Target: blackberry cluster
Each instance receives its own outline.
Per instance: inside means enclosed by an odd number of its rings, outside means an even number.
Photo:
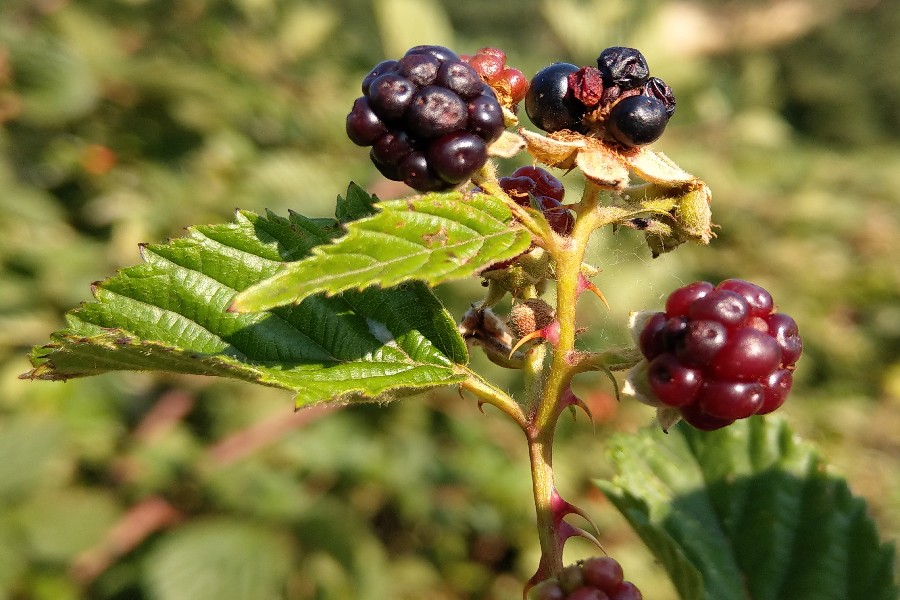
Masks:
[[[684,420],[698,429],[714,430],[751,415],[769,413],[783,404],[792,386],[792,373],[802,352],[802,343],[796,322],[789,316],[774,312],[772,296],[762,287],[743,280],[729,279],[716,286],[704,281],[690,284],[676,290],[667,299],[664,312],[655,313],[646,323],[639,337],[640,350],[649,361],[647,375],[650,388],[662,404],[679,409]]]
[[[531,589],[528,595],[529,600],[642,600],[642,595],[634,584],[623,579],[623,571],[618,562],[609,557],[594,557],[564,568],[558,579],[547,579]]]
[[[541,168],[530,166],[524,166],[517,169],[510,175],[499,179],[500,186],[513,200],[524,207],[532,207],[541,211],[552,229],[560,235],[566,236],[570,234],[574,226],[574,217],[570,210],[563,205],[565,191],[562,183],[547,171]]]
[[[511,110],[524,99],[529,82],[521,71],[506,65],[506,55],[502,50],[492,47],[484,47],[472,56],[460,56],[463,60],[473,67],[483,80],[493,88],[500,104]]]
[[[417,46],[407,51],[401,59],[382,61],[362,81],[363,96],[356,100],[346,120],[346,131],[351,141],[361,146],[371,146],[370,159],[384,176],[395,181],[402,181],[418,191],[434,191],[452,188],[466,180],[487,162],[487,146],[499,137],[505,128],[502,110],[491,86],[484,82],[477,72],[450,50],[441,46]]]
[[[661,137],[669,120],[675,111],[675,98],[671,89],[663,80],[651,76],[646,60],[637,49],[624,47],[612,47],[603,50],[597,60],[597,67],[580,67],[567,63],[555,63],[539,71],[533,78],[525,98],[526,113],[536,126],[547,132],[566,130],[609,138],[626,147],[635,147],[652,143]]]

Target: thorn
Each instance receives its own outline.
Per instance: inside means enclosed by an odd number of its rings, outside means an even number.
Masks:
[[[604,304],[609,311],[611,308],[605,297],[599,289],[581,273],[579,273],[579,278],[577,288],[577,294],[587,290],[595,294]]]
[[[574,409],[577,407],[581,408],[586,414],[593,424],[595,425],[592,412],[585,402],[574,394],[569,386],[567,386],[560,396],[559,409],[560,412],[567,407]]]
[[[528,334],[521,339],[513,348],[510,353],[509,358],[511,359],[513,353],[525,343],[540,337],[555,347],[559,343],[560,329],[560,325],[558,319],[554,319],[542,328]]]
[[[538,338],[543,338],[543,329],[537,330],[521,338],[513,347],[509,354],[509,359],[511,360],[514,353],[523,345],[528,342]]]

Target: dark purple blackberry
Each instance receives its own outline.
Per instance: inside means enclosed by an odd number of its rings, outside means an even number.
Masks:
[[[379,137],[372,147],[372,153],[373,159],[387,165],[391,165],[396,166],[400,162],[410,153],[416,149],[416,145],[406,132],[400,131],[389,132]]]
[[[436,45],[421,45],[408,49],[405,55],[423,54],[431,56],[442,62],[454,61],[459,63],[460,57],[454,52],[447,47]]]
[[[360,97],[355,101],[351,111],[346,118],[346,131],[349,138],[353,143],[362,146],[370,146],[388,131],[385,125],[372,109],[366,97]]]
[[[524,166],[518,168],[509,176],[499,178],[499,184],[510,197],[520,205],[540,210],[553,231],[566,237],[572,232],[575,222],[574,217],[570,209],[563,204],[565,190],[562,183],[547,171],[538,167]]]
[[[645,59],[641,52],[633,48],[616,46],[603,50],[597,60],[597,65],[602,75],[604,86],[609,87],[615,86],[623,90],[635,89],[645,84],[649,77],[649,68]]]
[[[357,145],[372,146],[370,158],[381,173],[390,179],[402,181],[420,191],[433,191],[451,188],[465,181],[487,162],[487,145],[499,138],[505,127],[503,112],[493,90],[474,69],[447,48],[440,46],[418,46],[411,49],[398,61],[382,61],[365,77],[362,88],[364,96],[356,100],[347,120],[347,135]]]
[[[456,131],[445,135],[431,142],[428,146],[426,156],[430,169],[444,181],[453,184],[457,184],[468,179],[472,172],[487,161],[487,150],[484,140],[477,135],[460,131]]]
[[[436,85],[430,85],[421,89],[412,100],[405,118],[405,124],[411,134],[421,139],[435,138],[455,131],[464,130],[468,120],[468,110],[464,101],[454,92],[446,88]]]
[[[447,182],[440,179],[429,167],[427,159],[424,153],[420,151],[413,151],[400,162],[397,167],[397,175],[396,180],[402,181],[417,190],[422,191],[436,191],[444,189],[448,186]]]
[[[505,124],[502,109],[493,96],[480,95],[469,101],[467,105],[468,123],[468,131],[477,134],[489,144],[499,138],[505,128]]]
[[[378,77],[389,72],[393,72],[396,68],[398,61],[394,60],[386,60],[377,64],[364,78],[362,82],[362,91],[364,95],[368,95],[371,82],[375,80]]]
[[[438,71],[441,66],[441,61],[429,54],[408,54],[396,62],[397,72],[411,81],[419,88],[432,84],[436,80]]]
[[[535,126],[547,132],[553,132],[566,129],[578,132],[586,131],[582,119],[587,107],[570,93],[569,84],[569,75],[578,71],[580,67],[567,63],[555,63],[537,72],[532,79],[525,97],[526,113]]]
[[[735,420],[773,411],[783,403],[793,384],[792,372],[803,348],[795,321],[788,316],[772,312],[774,304],[770,294],[760,286],[741,280],[729,279],[714,287],[709,282],[696,282],[675,290],[666,300],[666,311],[655,313],[645,321],[638,339],[639,349],[649,362],[647,366],[647,384],[660,403],[679,409],[684,420],[699,429],[710,430],[726,426]]]
[[[482,94],[485,90],[485,85],[480,76],[471,66],[464,62],[445,62],[438,71],[435,83],[454,92],[462,98],[467,100]]]
[[[654,97],[642,95],[633,95],[620,100],[612,107],[607,122],[607,130],[616,141],[627,147],[633,147],[645,145],[653,142],[661,137],[668,121],[665,104],[660,100]]]
[[[373,111],[386,121],[392,121],[402,117],[412,101],[417,89],[413,82],[396,73],[391,72],[379,76],[371,82],[367,96]]]

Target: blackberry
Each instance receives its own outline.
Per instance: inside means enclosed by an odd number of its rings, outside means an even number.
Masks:
[[[452,188],[466,180],[487,162],[487,146],[501,136],[505,126],[502,109],[493,90],[475,69],[460,59],[453,51],[441,46],[424,45],[411,48],[401,59],[382,61],[368,73],[362,83],[363,96],[356,100],[346,120],[347,136],[358,145],[371,146],[370,157],[374,165],[387,178],[404,182],[419,191],[434,191]]]
[[[666,127],[668,120],[666,106],[663,101],[653,96],[641,95],[634,95],[623,98],[613,105],[607,120],[607,129],[610,135],[618,142],[627,147],[634,147],[652,143],[661,137]]]
[[[649,68],[645,59],[641,52],[633,48],[616,46],[604,49],[597,59],[597,66],[602,75],[604,87],[617,87],[622,90],[628,90],[638,88],[645,84],[649,77]]]
[[[792,372],[802,351],[802,341],[795,321],[786,315],[774,312],[774,300],[764,288],[743,280],[728,279],[715,286],[707,282],[696,282],[677,289],[667,299],[664,312],[655,313],[645,321],[638,339],[639,349],[648,361],[647,382],[659,403],[679,409],[684,420],[699,429],[708,430],[720,428],[736,420],[773,411],[782,404],[790,391],[793,381]]]
[[[642,600],[642,595],[634,584],[623,579],[623,571],[618,562],[609,556],[589,558],[564,568],[557,578],[548,579],[531,588],[528,594],[529,600]]]
[[[581,120],[587,109],[571,92],[569,85],[569,75],[578,71],[580,67],[567,63],[555,63],[537,72],[532,79],[525,97],[525,105],[526,113],[535,126],[547,132],[553,132],[566,129],[583,133],[587,130]]]
[[[565,191],[562,183],[546,170],[531,166],[524,166],[517,169],[509,176],[499,178],[499,184],[515,202],[523,206],[535,208],[541,211],[551,228],[560,235],[566,236],[570,234],[574,226],[574,218],[571,212],[563,203]]]

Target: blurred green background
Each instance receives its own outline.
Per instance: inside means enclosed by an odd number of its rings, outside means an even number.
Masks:
[[[138,244],[178,236],[187,225],[228,221],[235,208],[328,215],[351,179],[388,198],[409,191],[377,176],[364,151],[345,140],[344,119],[366,70],[418,43],[443,43],[462,53],[498,45],[527,76],[555,60],[587,65],[608,45],[634,45],[676,92],[679,109],[658,147],[711,185],[718,236],[709,247],[687,246],[653,261],[635,232],[599,233],[592,260],[604,270],[595,280],[614,308],[609,313],[588,299],[582,303],[586,348],[623,342],[628,311],[659,306],[670,289],[696,279],[748,278],[765,285],[800,324],[805,343],[792,398],[782,412],[866,498],[886,540],[900,535],[900,14],[892,0],[777,0],[762,2],[631,0],[374,0],[4,0],[0,5],[0,522],[0,599],[194,600],[516,598],[539,560],[524,439],[495,410],[481,416],[472,400],[449,390],[395,404],[293,414],[287,393],[209,379],[130,374],[53,384],[22,381],[27,351],[64,325],[63,312],[90,298],[90,283],[140,260]],[[608,474],[603,441],[612,431],[632,431],[651,423],[647,407],[616,404],[608,381],[585,376],[575,387],[594,409],[597,425],[564,419],[558,436],[556,464],[561,491],[597,518],[605,546],[650,599],[675,598],[661,569],[589,481]],[[482,292],[476,282],[440,288],[439,293],[457,315]],[[511,389],[513,377],[474,356],[473,361]],[[592,553],[577,539],[567,549],[568,562]],[[579,182],[572,174],[563,178],[575,198]]]

